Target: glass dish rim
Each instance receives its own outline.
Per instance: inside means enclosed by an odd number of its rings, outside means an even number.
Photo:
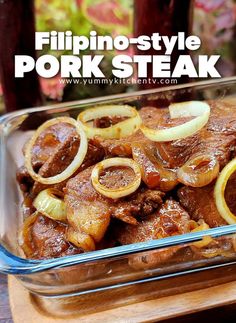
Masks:
[[[54,110],[62,108],[69,108],[74,109],[95,103],[97,105],[107,101],[116,100],[128,99],[134,97],[164,92],[184,89],[197,87],[208,86],[213,86],[219,84],[236,83],[236,75],[234,76],[228,77],[211,80],[203,81],[192,82],[183,84],[173,85],[146,90],[143,90],[126,93],[117,94],[104,96],[93,98],[64,102],[50,105],[33,107],[16,111],[11,112],[4,115],[0,118],[0,130],[5,122],[9,122],[10,119],[14,117],[18,117],[25,114],[30,114],[36,112],[41,112],[49,110]]]
[[[195,232],[154,240],[100,250],[65,257],[42,260],[26,259],[15,255],[10,252],[0,243],[0,272],[7,274],[31,274],[45,271],[50,269],[61,268],[81,264],[87,264],[93,262],[132,254],[140,252],[163,248],[180,244],[185,244],[199,240],[206,236],[217,237],[236,233],[236,224],[232,224],[206,230],[199,232]],[[58,104],[21,110],[4,115],[0,119],[0,139],[2,140],[5,134],[4,127],[14,118],[27,114],[31,114],[35,112],[51,111],[62,108],[74,109],[93,104],[93,103],[97,105],[106,102],[131,98],[145,95],[190,88],[210,86],[235,83],[236,85],[236,76],[233,77],[197,82],[154,89],[121,94],[113,95],[90,99],[60,103]],[[0,158],[1,169],[2,167],[2,162]]]

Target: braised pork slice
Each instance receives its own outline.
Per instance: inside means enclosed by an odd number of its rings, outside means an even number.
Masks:
[[[120,227],[116,231],[116,239],[123,245],[141,242],[168,237],[170,236],[187,233],[191,231],[190,218],[187,212],[183,209],[179,203],[169,198],[156,212],[139,221],[137,225],[135,226],[127,224],[120,224]],[[168,260],[180,247],[168,247],[168,249],[149,253],[145,256],[135,256],[130,259],[131,265],[137,268],[155,266],[157,263]]]
[[[174,169],[180,167],[189,159],[194,155],[206,153],[215,156],[220,163],[220,166],[223,167],[234,153],[236,141],[236,111],[233,105],[220,101],[213,101],[209,102],[211,109],[210,117],[207,125],[195,134],[184,139],[181,139],[168,142],[155,142],[156,151],[154,155],[161,157],[162,162],[169,168]],[[185,118],[171,119],[167,108],[162,108],[144,107],[139,112],[144,124],[148,127],[161,129],[166,128],[170,128],[181,124],[191,119],[189,118]],[[132,152],[132,143],[137,142],[147,146],[151,143],[140,131],[140,130],[132,135],[120,140],[103,140],[99,138],[96,138],[104,148],[107,155],[118,156],[131,156]]]
[[[80,141],[76,132],[71,125],[64,123],[60,123],[45,130],[39,137],[32,150],[32,159],[34,167],[38,170],[39,174],[44,177],[50,177],[60,173],[67,168],[73,160],[79,148]],[[36,196],[40,191],[48,187],[53,187],[60,190],[65,186],[67,180],[55,185],[44,185],[38,182],[33,181],[24,166],[17,171],[17,179],[22,190],[28,193],[30,192],[32,197]],[[88,146],[88,151],[83,163],[76,172],[77,173],[101,160],[104,156],[104,152],[102,148],[94,144],[93,140],[90,140]],[[55,150],[54,144],[56,148]]]
[[[99,242],[103,237],[110,222],[110,217],[115,217],[121,220],[135,225],[137,222],[136,217],[140,217],[145,216],[154,212],[162,202],[163,193],[156,190],[149,190],[145,188],[141,188],[133,194],[127,197],[115,200],[110,199],[103,196],[94,189],[90,178],[91,176],[92,166],[83,171],[73,178],[68,181],[65,190],[65,200],[67,208],[67,217],[70,224],[75,230],[81,231],[93,237],[95,242]],[[102,184],[112,188],[125,186],[134,179],[134,174],[131,169],[123,167],[113,167],[105,171],[100,177],[100,181]]]
[[[39,174],[44,177],[50,177],[60,173],[66,169],[70,165],[74,158],[79,148],[79,141],[78,137],[69,137],[66,142],[64,142],[61,146],[48,160],[39,170]],[[72,177],[83,170],[90,166],[95,164],[103,158],[104,154],[102,149],[94,145],[92,139],[88,144],[88,150],[85,158],[82,164],[72,176]],[[44,185],[38,182],[35,182],[31,192],[34,196],[44,189],[48,187],[48,185]],[[49,187],[53,187],[61,191],[65,186],[68,179],[57,184],[51,185]]]
[[[141,143],[145,145],[152,142],[144,136],[142,132],[139,130],[131,135],[121,139],[108,139],[104,140],[104,139],[100,137],[96,137],[96,141],[103,147],[106,155],[111,156],[132,157],[132,149],[131,147],[133,142]],[[167,111],[164,109],[159,109],[152,107],[145,107],[140,110],[139,113],[144,123],[149,127],[153,127],[157,124],[161,114]],[[96,126],[102,127],[100,123],[96,120]]]
[[[131,144],[131,146],[133,159],[138,163],[141,170],[142,179],[145,184],[151,189],[155,188],[165,192],[167,191],[171,191],[178,183],[176,172],[175,170],[167,168],[156,154],[156,148],[154,143],[148,143],[144,144],[144,143],[135,142]]]
[[[171,191],[178,183],[175,170],[169,169],[167,163],[163,162],[158,155],[158,151],[155,143],[146,138],[139,129],[137,132],[130,136],[120,139],[105,140],[98,137],[94,140],[103,147],[106,155],[111,156],[131,156],[139,165],[142,172],[142,179],[149,189],[159,189],[162,191]],[[147,126],[153,128],[157,125],[164,114],[166,114],[166,109],[159,109],[151,107],[145,107],[140,110],[140,114],[143,121]],[[99,122],[97,121],[95,126],[100,126]],[[110,124],[105,125],[109,126]]]
[[[70,124],[64,123],[58,123],[49,127],[42,132],[36,141],[32,149],[32,164],[35,170],[38,171],[57,151],[60,146],[72,135],[76,136],[76,132]],[[33,181],[24,165],[17,170],[16,177],[22,191],[25,192],[29,192],[33,185],[34,181]],[[23,152],[23,154],[25,150],[25,146]]]
[[[44,216],[39,214],[35,219],[29,229],[28,236],[28,241],[24,240],[22,246],[25,253],[28,258],[45,259],[67,256],[83,252],[82,249],[76,248],[72,245],[66,240],[66,235],[67,225],[54,221]]]
[[[163,161],[167,162],[169,167],[174,168],[182,166],[191,156],[205,153],[216,157],[220,164],[221,168],[225,166],[229,161],[231,157],[235,154],[236,136],[236,112],[235,107],[230,104],[225,103],[221,101],[213,101],[209,102],[211,109],[210,117],[207,125],[194,135],[190,136],[186,138],[169,142],[157,143],[158,152]],[[158,127],[164,128],[179,124],[182,119],[175,119],[171,120],[168,116],[163,114],[162,118],[159,121]]]
[[[53,156],[60,146],[62,144],[67,141],[67,140],[71,135],[76,136],[76,132],[73,126],[67,123],[58,123],[51,126],[44,130],[40,135],[36,141],[32,149],[32,164],[39,169],[51,156]]]
[[[117,240],[122,244],[129,244],[162,238],[170,236],[175,235],[186,233],[190,231],[190,223],[189,225],[190,218],[188,213],[183,209],[179,203],[171,199],[167,199],[156,212],[152,214],[147,216],[139,221],[137,225],[133,225],[122,223],[122,229],[118,232]]]
[[[180,202],[183,206],[189,213],[192,218],[196,221],[202,219],[211,227],[216,227],[226,225],[226,221],[222,218],[217,209],[214,198],[214,184],[211,184],[204,187],[198,188],[194,188],[185,186],[181,187],[178,191],[178,195]],[[230,178],[226,186],[225,193],[225,198],[226,202],[232,213],[236,214],[236,172]]]
[[[214,200],[213,191],[214,187],[213,185],[209,185],[201,188],[195,188],[184,186],[178,190],[178,196],[181,204],[189,213],[192,218],[196,221],[202,219],[211,227],[215,227],[227,224],[220,215],[217,210]]]

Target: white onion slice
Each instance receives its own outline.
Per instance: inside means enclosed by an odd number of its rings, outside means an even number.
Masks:
[[[106,159],[96,164],[92,171],[91,178],[93,186],[99,193],[107,197],[114,199],[120,198],[129,195],[137,190],[140,185],[141,181],[141,172],[139,166],[134,160],[127,158],[117,158],[119,157],[115,158]],[[101,172],[105,169],[109,167],[113,167],[116,166],[121,167],[119,166],[129,167],[133,169],[135,176],[135,178],[133,182],[126,186],[118,188],[114,188],[114,189],[106,187],[99,182],[99,176]]]
[[[139,129],[142,122],[141,118],[138,113],[136,109],[127,105],[112,105],[108,106],[101,106],[85,110],[78,115],[78,119],[83,125],[83,127],[86,133],[88,138],[92,138],[95,136],[100,136],[105,139],[119,139],[128,136],[132,134]],[[129,118],[109,127],[105,128],[99,128],[93,127],[87,123],[97,118],[107,117],[105,116],[116,116],[127,117]]]
[[[227,205],[224,195],[225,193],[225,189],[228,181],[230,177],[236,170],[236,158],[235,158],[229,162],[223,169],[218,177],[218,178],[215,185],[214,192],[215,203],[217,207],[217,209],[223,219],[229,224],[235,224],[236,222],[236,216],[232,213]]]
[[[28,143],[26,147],[25,154],[25,165],[30,175],[34,180],[43,184],[47,184],[47,185],[59,183],[65,180],[74,174],[75,171],[80,167],[83,162],[87,152],[88,146],[87,138],[82,126],[80,122],[68,117],[59,117],[47,121],[38,128]],[[74,126],[77,132],[80,137],[80,146],[76,155],[72,162],[64,171],[57,175],[50,177],[45,178],[38,174],[33,170],[32,163],[32,149],[37,139],[42,132],[47,128],[58,123],[66,123],[70,124]]]
[[[165,129],[153,129],[149,128],[142,124],[140,128],[146,137],[152,141],[163,142],[181,139],[185,138],[194,134],[197,132],[207,124],[210,114],[210,108],[208,104],[204,102],[198,101],[187,101],[189,102],[175,103],[170,105],[169,108],[170,115],[172,119],[178,118],[189,117],[197,117],[193,119],[182,124],[181,125]]]
[[[61,221],[65,222],[67,220],[66,211],[66,207],[64,202],[61,195],[61,198],[59,197],[62,193],[57,191],[57,190],[50,188],[40,192],[34,200],[33,202],[33,206],[35,207],[37,211],[41,213],[45,216],[57,221]]]
[[[206,246],[212,242],[214,240],[209,236],[204,236],[202,239],[202,240],[195,242],[192,243],[192,245],[198,248],[202,248]],[[207,230],[209,229],[209,225],[203,221],[202,222],[202,223],[192,230],[190,231],[193,232],[197,232]]]

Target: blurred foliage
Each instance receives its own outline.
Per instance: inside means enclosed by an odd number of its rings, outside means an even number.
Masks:
[[[201,37],[202,45],[198,53],[211,55],[215,54],[222,55],[218,65],[218,69],[223,77],[234,75],[236,71],[235,69],[236,65],[235,63],[236,59],[236,44],[235,40],[236,26],[236,0],[195,0],[194,21],[194,33]]]
[[[110,35],[114,37],[119,34],[123,34],[129,36],[132,34],[133,16],[133,0],[35,0],[36,14],[36,29],[39,31],[62,31],[71,30],[73,34],[89,36],[90,30],[96,30],[99,35]],[[196,55],[200,53],[209,54],[221,54],[220,67],[220,71],[223,77],[235,74],[236,49],[235,35],[236,33],[236,0],[195,0],[194,19],[194,23],[193,34],[200,36],[202,43],[201,49]],[[89,84],[85,85],[81,84],[71,84],[65,85],[61,83],[59,76],[52,79],[41,79],[42,89],[45,96],[48,100],[61,101],[100,96],[110,94],[124,92],[134,88],[129,86],[121,84],[111,85],[105,84]],[[112,79],[111,66],[111,61],[116,52],[107,51],[102,53],[105,57],[101,65],[101,67],[107,79]],[[59,58],[62,54],[72,54],[67,51],[50,51],[46,45],[41,54],[52,54]],[[3,106],[1,84],[0,86],[0,111]],[[128,53],[132,56],[132,47]]]
[[[68,1],[58,0],[36,0],[36,27],[37,31],[53,31],[51,30],[62,31],[71,30],[76,35],[83,35],[89,37],[90,30],[95,30],[100,35],[109,35],[114,36],[118,34],[130,35],[132,31],[132,0],[72,0]],[[47,99],[52,100],[61,100],[65,101],[74,99],[78,99],[118,93],[127,91],[128,87],[122,84],[118,84],[111,86],[108,84],[91,84],[87,85],[81,84],[67,84],[63,92],[63,84],[58,85],[59,81],[58,77],[53,79],[40,79],[43,91]],[[107,79],[112,79],[111,68],[111,63],[112,57],[116,54],[112,50],[101,53],[105,55],[101,65],[102,70]],[[71,54],[69,51],[52,51],[46,46],[41,54],[51,54],[59,58],[60,55]],[[91,54],[97,54],[97,51]],[[82,53],[86,54],[87,50]]]
[[[42,31],[52,31],[50,30],[63,31],[70,30],[75,34],[89,36],[90,30],[96,30],[99,35],[108,35],[115,36],[119,34],[132,35],[133,4],[133,0],[71,0],[67,1],[59,0],[36,0],[37,24],[37,30]],[[195,0],[194,19],[194,24],[193,33],[201,37],[202,43],[201,49],[196,55],[202,53],[210,55],[215,54],[221,55],[219,70],[223,76],[228,76],[235,73],[236,48],[235,39],[236,0]],[[44,92],[48,98],[61,100],[74,99],[111,94],[130,90],[126,85],[100,85],[90,84],[86,85],[78,84],[68,84],[63,92],[63,85],[56,86],[56,82],[48,80],[41,80]],[[106,51],[105,56],[101,67],[107,79],[112,79],[111,70],[111,61],[116,52]],[[52,54],[56,56],[69,53],[65,52],[50,52]],[[45,48],[44,52],[49,52],[49,48]],[[128,54],[132,55],[131,50]]]

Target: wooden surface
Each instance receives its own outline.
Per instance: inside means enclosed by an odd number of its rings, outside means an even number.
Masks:
[[[152,322],[156,322],[168,319],[167,323],[186,322],[192,322],[199,321],[200,316],[203,323],[209,319],[212,323],[214,318],[214,323],[219,322],[235,322],[236,306],[231,307],[230,315],[219,316],[219,313],[214,317],[214,312],[208,311],[204,313],[189,316],[190,314],[220,306],[232,304],[236,302],[236,282],[232,282],[204,289],[197,291],[185,293],[180,295],[164,297],[159,299],[125,306],[119,308],[79,317],[79,322],[85,323],[89,323],[94,321],[101,322],[125,323]],[[9,282],[10,303],[14,320],[15,323],[53,323],[55,322],[60,323],[65,321],[65,319],[54,319],[43,314],[39,310],[32,301],[28,293],[14,277],[10,277]],[[78,317],[66,319],[68,323],[78,322]],[[175,318],[184,315],[188,315],[183,318]],[[227,311],[221,310],[220,313],[227,313]],[[27,312],[21,310],[27,307]]]

